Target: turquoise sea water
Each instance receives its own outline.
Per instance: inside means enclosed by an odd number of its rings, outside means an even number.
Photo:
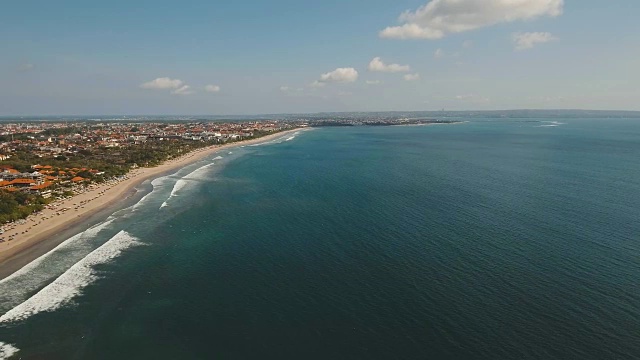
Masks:
[[[436,126],[325,128],[302,132],[267,144],[231,149],[167,176],[142,185],[135,203],[75,237],[0,284],[0,351],[26,359],[267,359],[276,358],[365,359],[640,359],[640,119],[526,120],[475,119],[465,124]]]

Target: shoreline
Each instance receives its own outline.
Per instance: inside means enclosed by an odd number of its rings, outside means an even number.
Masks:
[[[39,213],[31,215],[22,221],[11,224],[10,229],[4,233],[3,238],[16,233],[16,238],[11,241],[0,242],[0,280],[4,279],[32,261],[48,252],[64,240],[60,240],[57,235],[66,233],[84,223],[89,223],[99,214],[113,211],[118,205],[128,200],[135,194],[134,189],[145,181],[159,177],[166,173],[182,168],[224,149],[266,142],[305,128],[293,128],[254,139],[220,145],[215,145],[194,150],[180,157],[169,160],[155,167],[134,169],[127,173],[121,181],[112,181],[98,185],[82,193],[65,200],[56,201]]]

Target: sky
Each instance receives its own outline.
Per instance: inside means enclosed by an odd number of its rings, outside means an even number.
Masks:
[[[562,109],[640,110],[640,20],[640,3],[636,0],[322,0],[219,1],[113,0],[100,2],[72,0],[48,1],[4,1],[0,13],[0,116],[25,115],[170,114],[210,115],[358,111]]]

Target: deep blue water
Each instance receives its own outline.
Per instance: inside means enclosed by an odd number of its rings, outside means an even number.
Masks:
[[[640,120],[557,120],[561,123],[489,120],[461,124],[416,127],[326,128],[299,133],[294,139],[221,153],[222,159],[208,159],[154,183],[154,190],[134,208],[120,210],[105,225],[84,234],[35,268],[17,278],[0,284],[0,290],[9,293],[0,314],[17,306],[100,245],[104,251],[93,253],[87,266],[64,273],[63,291],[43,290],[33,314],[0,323],[0,342],[14,346],[22,359],[302,359],[640,359]],[[31,287],[19,286],[32,278]]]

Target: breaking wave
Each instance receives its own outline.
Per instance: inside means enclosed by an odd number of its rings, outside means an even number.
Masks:
[[[22,303],[10,310],[0,317],[0,323],[8,323],[26,319],[31,316],[43,312],[50,312],[70,303],[76,297],[81,294],[83,289],[99,278],[99,272],[95,269],[96,265],[108,263],[130,248],[144,244],[125,231],[121,231],[104,244],[76,263],[58,278],[31,297]]]
[[[537,127],[556,127],[561,125],[565,125],[566,124],[561,122],[555,121],[544,121],[545,124],[540,125]]]
[[[115,220],[108,220],[84,231],[67,239],[56,247],[38,258],[32,261],[14,273],[0,281],[0,311],[5,310],[11,306],[15,306],[25,299],[28,293],[35,291],[55,275],[55,271],[50,267],[55,266],[61,272],[63,266],[68,267],[72,265],[78,260],[79,256],[84,256],[91,251],[91,245],[89,241],[110,225]]]
[[[166,201],[164,201],[160,207],[161,209],[168,206],[168,201],[179,194],[177,193],[181,191],[191,182],[205,179],[204,178],[204,174],[207,169],[216,163],[211,163],[201,167],[197,169],[180,179],[176,181],[172,190],[169,196]],[[217,156],[214,160],[219,158],[222,159],[222,157]]]
[[[284,136],[278,137],[272,140],[259,143],[250,145],[247,146],[253,147],[266,145],[279,144],[288,141],[290,141],[296,138],[296,136],[300,134],[300,131],[295,131],[294,133],[289,136],[285,135]],[[309,130],[308,128],[304,131]]]
[[[165,183],[172,177],[178,174],[176,173],[178,172],[174,173],[175,174],[160,177],[152,180],[151,182],[152,188],[152,190],[138,201],[133,207],[134,212],[136,210],[148,201],[150,196],[154,193],[155,190],[163,188]]]

